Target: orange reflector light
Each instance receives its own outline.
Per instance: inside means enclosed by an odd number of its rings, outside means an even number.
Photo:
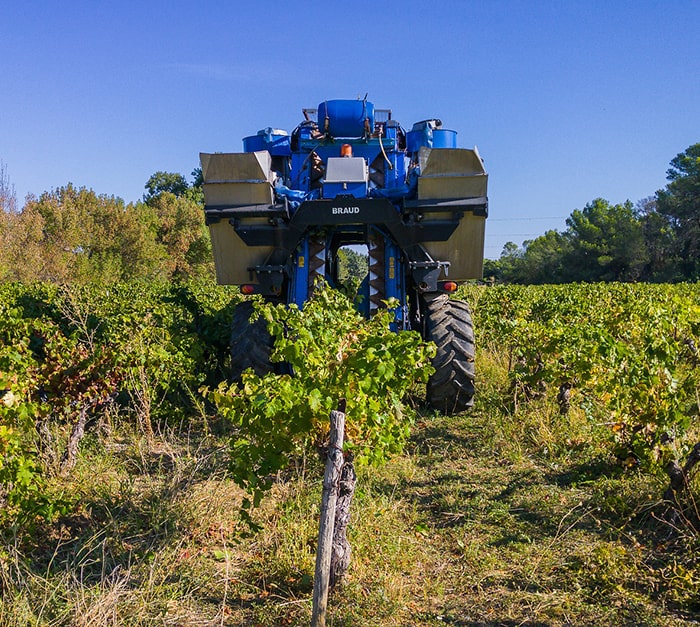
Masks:
[[[244,284],[246,285],[242,285],[240,289],[241,293],[245,295],[249,295],[255,293],[255,286],[250,284]]]
[[[442,283],[442,289],[447,292],[452,292],[456,291],[458,287],[457,283],[451,281],[447,281]]]
[[[342,144],[341,147],[340,153],[341,157],[352,157],[352,145],[350,144]]]

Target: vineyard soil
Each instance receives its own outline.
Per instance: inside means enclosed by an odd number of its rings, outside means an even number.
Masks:
[[[344,585],[330,595],[328,624],[336,627],[454,625],[466,627],[602,625],[680,627],[700,622],[700,535],[696,504],[700,489],[697,473],[691,477],[684,514],[669,525],[663,495],[669,483],[663,467],[655,463],[656,439],[646,458],[643,440],[620,440],[620,414],[609,420],[615,390],[603,390],[611,376],[592,359],[603,352],[611,368],[634,363],[632,351],[625,354],[617,334],[601,335],[607,350],[578,354],[566,333],[575,326],[559,319],[561,307],[581,307],[563,288],[553,296],[533,298],[525,315],[524,304],[532,292],[474,292],[462,296],[473,304],[477,345],[477,392],[471,413],[446,417],[424,409],[425,386],[415,386],[404,411],[416,420],[405,451],[380,467],[360,468],[348,533],[353,559]],[[152,386],[136,420],[116,404],[105,406],[86,429],[71,474],[46,473],[45,494],[64,496],[69,505],[50,521],[37,521],[15,534],[7,526],[0,549],[0,626],[307,625],[310,621],[322,470],[318,460],[309,456],[279,473],[259,508],[250,513],[262,530],[252,535],[239,516],[245,494],[231,481],[230,428],[196,392],[199,381],[190,382],[191,403]],[[192,289],[182,293],[195,315],[192,319],[177,309],[171,291],[167,306],[146,312],[162,326],[145,325],[137,340],[172,347],[172,352],[152,352],[147,367],[172,373],[168,381],[181,388],[190,360],[202,353],[214,365],[216,355],[195,342],[201,329],[225,342],[218,313],[226,298],[208,308],[194,307],[200,296]],[[678,396],[697,382],[693,352],[683,348],[685,328],[678,322],[676,335],[650,334],[668,339],[666,348],[655,344],[643,367],[667,355],[681,355],[668,367]],[[663,372],[648,387],[669,412],[658,416],[630,412],[624,420],[674,426],[677,444],[700,441],[696,422],[684,421],[674,396],[659,394],[665,381]],[[572,376],[571,407],[562,415],[557,399],[564,355],[568,364],[594,364],[590,380]],[[617,319],[627,340],[646,335],[635,316],[621,313]],[[84,344],[56,343],[53,378],[59,358],[72,359]],[[637,411],[646,388],[641,384],[621,398]],[[143,317],[133,296],[134,314],[114,306],[130,327]],[[619,442],[639,448],[635,464],[620,454]],[[686,308],[687,332],[697,334],[696,311]],[[28,372],[41,374],[27,352],[21,353]],[[57,443],[68,426],[58,423],[50,425]],[[20,387],[1,406],[13,410]],[[117,324],[100,330],[119,339]],[[83,385],[73,397],[81,400],[92,388]],[[661,314],[651,321],[657,330],[667,323]],[[621,303],[624,290],[618,287],[610,302]],[[56,330],[47,321],[41,328],[45,338]],[[540,361],[524,351],[540,346]],[[522,338],[523,348],[514,345],[511,337]],[[598,301],[609,297],[601,288]]]
[[[421,417],[407,453],[378,470],[360,475],[349,533],[354,555],[346,585],[330,597],[330,625],[549,625],[692,625],[699,616],[697,538],[672,536],[654,517],[664,479],[617,471],[605,451],[584,441],[586,428],[573,417],[562,427],[558,414],[541,403],[514,421],[506,414],[495,389],[481,394],[472,417]],[[80,495],[81,507],[22,546],[6,545],[2,557],[0,625],[305,625],[310,617],[320,486],[318,475],[290,473],[277,484],[257,515],[264,531],[244,538],[236,515],[243,495],[227,478],[226,441],[215,435],[218,425],[210,422],[205,436],[200,421],[198,434],[185,428],[161,434],[150,444],[137,433],[123,433],[106,445],[96,434],[89,437],[69,488]]]

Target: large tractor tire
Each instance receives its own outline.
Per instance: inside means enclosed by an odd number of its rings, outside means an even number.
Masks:
[[[432,362],[435,371],[427,383],[427,402],[432,408],[449,415],[465,411],[473,406],[475,372],[475,348],[473,324],[469,307],[465,302],[451,299],[445,294],[430,294],[423,297],[424,311],[424,338],[437,344],[437,352]]]
[[[251,323],[250,319],[253,312],[253,301],[244,301],[236,306],[233,313],[231,339],[230,345],[231,351],[231,377],[234,382],[240,382],[244,371],[250,368],[259,376],[263,376],[273,370],[273,365],[270,360],[271,351],[273,346],[273,340],[267,328],[265,320],[261,317]]]

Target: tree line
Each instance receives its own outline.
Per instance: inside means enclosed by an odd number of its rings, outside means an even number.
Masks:
[[[158,280],[214,276],[211,246],[204,220],[201,169],[194,169],[191,183],[181,174],[158,171],[147,180],[143,200],[128,204],[118,197],[103,195],[70,184],[35,196],[29,195],[20,209],[4,164],[0,163],[0,281],[48,281],[58,283],[110,283],[137,279]],[[485,260],[483,276],[498,282],[524,284],[615,281],[664,282],[696,281],[700,279],[700,142],[674,157],[667,172],[668,185],[651,196],[637,202],[614,204],[599,197],[569,215],[564,232],[552,230],[520,246],[508,241],[498,260]],[[359,272],[351,249],[348,270]]]
[[[145,186],[146,192],[141,201],[128,203],[117,197],[97,194],[92,190],[71,184],[43,193],[38,198],[30,194],[20,209],[5,167],[1,166],[0,179],[0,281],[45,281],[62,284],[113,283],[138,279],[165,280],[214,275],[210,239],[204,221],[201,172],[195,169],[191,185],[182,174],[157,172],[150,177]]]
[[[668,185],[653,195],[634,204],[629,201],[615,205],[602,198],[595,199],[583,208],[574,210],[566,221],[567,228],[562,232],[551,230],[532,240],[525,241],[521,247],[511,242],[506,243],[499,260],[486,260],[484,275],[502,283],[535,284],[581,282],[668,282],[695,281],[700,279],[700,143],[695,143],[674,158],[667,172]]]

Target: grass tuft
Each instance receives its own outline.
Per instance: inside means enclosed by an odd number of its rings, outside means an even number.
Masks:
[[[484,625],[645,625],[676,626],[694,624],[700,612],[700,541],[691,511],[673,530],[663,519],[665,478],[622,468],[606,446],[601,428],[579,409],[561,417],[550,393],[514,408],[507,378],[507,359],[486,350],[479,355],[480,393],[472,414],[447,418],[414,408],[417,424],[406,452],[379,469],[360,470],[349,533],[354,555],[345,585],[333,592],[329,607],[329,626]],[[43,527],[25,542],[7,535],[0,551],[0,626],[122,625],[300,625],[309,624],[321,487],[321,470],[309,460],[304,469],[281,476],[255,516],[264,531],[248,536],[237,515],[244,495],[228,478],[226,433],[205,415],[151,436],[114,424],[109,436],[87,437],[70,479],[56,476],[49,488],[71,496],[72,513]],[[695,476],[689,493],[699,494]]]

